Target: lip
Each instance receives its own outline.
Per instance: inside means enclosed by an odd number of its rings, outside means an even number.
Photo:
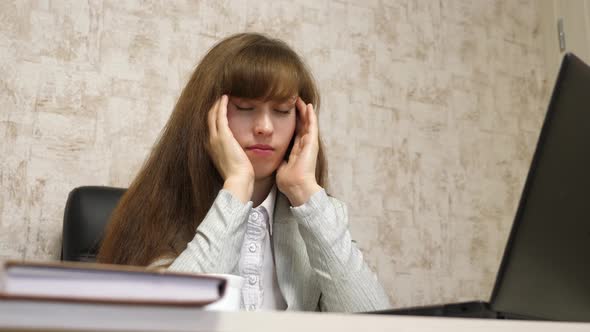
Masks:
[[[267,156],[271,155],[274,151],[274,147],[273,149],[270,145],[262,144],[257,144],[248,147],[245,149],[256,155],[263,156]]]
[[[271,145],[261,144],[257,144],[247,147],[248,150],[269,150],[271,151],[275,149],[270,146]]]

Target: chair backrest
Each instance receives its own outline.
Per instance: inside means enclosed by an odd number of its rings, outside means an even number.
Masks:
[[[126,189],[110,187],[90,186],[86,186],[73,189],[68,196],[64,214],[62,237],[62,246],[61,259],[64,261],[79,261],[94,262],[107,224],[113,211]]]

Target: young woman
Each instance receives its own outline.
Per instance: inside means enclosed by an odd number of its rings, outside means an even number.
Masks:
[[[247,32],[229,37],[212,48],[197,67],[183,91],[165,128],[150,156],[113,213],[99,253],[99,262],[156,267],[163,266],[171,270],[204,273],[226,273],[244,276],[246,281],[242,291],[243,307],[248,310],[280,309],[360,312],[389,308],[388,297],[352,241],[347,227],[348,219],[345,204],[327,195],[325,190],[327,167],[320,141],[316,115],[320,99],[311,74],[297,54],[282,41]]]

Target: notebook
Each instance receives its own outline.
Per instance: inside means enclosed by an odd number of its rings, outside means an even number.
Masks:
[[[569,53],[564,56],[521,197],[490,300],[385,310],[373,313],[384,314],[492,318],[503,318],[578,321],[590,321],[590,67],[574,55]]]
[[[104,303],[153,305],[160,304],[198,307],[206,305],[218,300],[222,297],[225,290],[226,280],[222,278],[203,275],[174,273],[144,269],[139,267],[73,262],[58,262],[52,263],[7,261],[0,265],[0,300],[4,301],[21,300]]]

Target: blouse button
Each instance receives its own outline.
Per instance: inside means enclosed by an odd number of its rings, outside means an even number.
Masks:
[[[255,285],[257,281],[257,277],[255,275],[251,275],[248,277],[248,281],[250,285]]]
[[[251,214],[250,218],[252,219],[250,220],[257,221],[259,217],[259,213],[257,211],[253,211]]]
[[[252,243],[251,243],[248,248],[251,253],[252,253],[256,252],[257,248],[256,244]]]

